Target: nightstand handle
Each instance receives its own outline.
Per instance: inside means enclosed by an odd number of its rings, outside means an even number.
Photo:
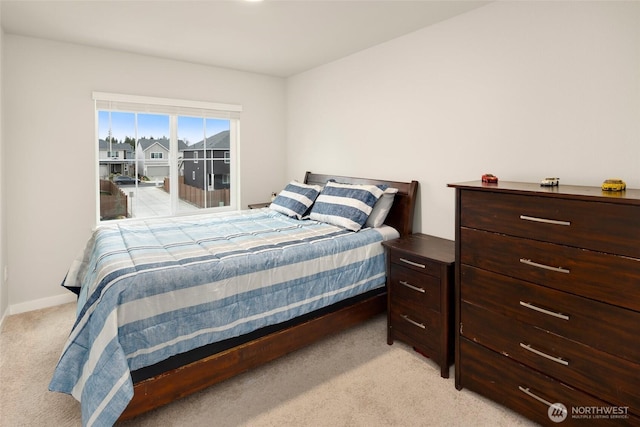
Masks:
[[[402,314],[401,317],[408,322],[422,329],[426,329],[426,327],[423,323],[419,323],[411,319],[406,315]]]
[[[400,284],[408,288],[421,293],[425,293],[426,291],[425,289],[414,286],[405,281],[399,281]]]
[[[404,258],[400,258],[400,262],[401,261],[410,265],[421,268],[426,268],[426,265],[418,263],[408,260]]]

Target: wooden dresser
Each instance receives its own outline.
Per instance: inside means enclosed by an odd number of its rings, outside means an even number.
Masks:
[[[488,397],[544,425],[594,425],[590,421],[597,421],[599,425],[640,425],[640,190],[628,190],[618,193],[603,192],[600,188],[576,186],[542,187],[538,184],[503,182],[496,184],[470,183],[450,184],[456,191],[456,323],[455,388],[468,388]]]
[[[435,361],[441,367],[441,377],[449,378],[449,367],[453,359],[453,301],[455,246],[454,241],[417,233],[382,243],[387,252],[388,316],[387,341],[390,346],[396,338],[412,346],[419,352]]]

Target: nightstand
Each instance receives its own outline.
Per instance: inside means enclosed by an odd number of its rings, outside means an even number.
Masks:
[[[387,311],[388,317],[387,342],[390,346],[396,338],[412,346],[415,350],[435,361],[441,368],[441,377],[449,378],[449,367],[453,359],[454,331],[453,326],[454,318],[453,301],[454,281],[455,245],[453,241],[423,234],[412,234],[401,238],[383,242],[387,255],[387,279],[388,301]]]
[[[248,204],[248,208],[251,209],[257,209],[267,207],[272,203],[270,202],[264,202],[262,203],[258,203]]]

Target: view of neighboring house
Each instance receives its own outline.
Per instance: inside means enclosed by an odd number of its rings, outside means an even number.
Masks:
[[[149,138],[140,138],[137,144],[137,149],[134,153],[132,146],[127,143],[111,143],[103,139],[99,139],[99,157],[100,179],[108,179],[112,175],[145,176],[150,181],[162,181],[171,174],[169,161],[170,143],[168,138],[153,139]],[[229,189],[230,183],[230,138],[229,131],[223,131],[188,147],[182,140],[178,144],[178,157],[179,175],[184,177],[184,184],[205,190]]]
[[[134,152],[133,147],[127,143],[111,143],[103,139],[99,139],[99,153],[100,179],[108,179],[110,175],[147,176],[151,181],[162,180],[169,175],[169,140],[165,138],[159,139],[141,138],[138,142],[138,149]],[[183,141],[179,141],[178,152],[178,163],[182,163],[182,152],[188,147]]]
[[[138,140],[137,146],[136,157],[137,162],[140,168],[139,174],[147,177],[152,181],[159,180],[169,176],[170,172],[169,159],[169,151],[170,143],[167,138],[157,139],[151,139],[143,138]]]
[[[136,152],[136,161],[139,168],[139,174],[146,177],[151,181],[162,181],[165,177],[169,177],[170,173],[169,159],[170,143],[169,139],[165,138],[158,139],[142,138],[138,140],[138,148]],[[178,140],[178,160],[179,170],[182,171],[181,165],[184,150],[189,147],[183,141]]]
[[[207,191],[225,189],[230,188],[230,135],[228,129],[184,149],[183,153],[184,183]]]
[[[108,179],[110,175],[129,175],[135,173],[134,158],[133,149],[131,145],[127,143],[115,143],[100,139],[99,142],[99,175],[101,179]]]

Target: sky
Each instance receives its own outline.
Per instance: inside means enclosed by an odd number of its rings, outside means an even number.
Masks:
[[[224,130],[229,130],[229,120],[223,119],[206,119],[195,117],[178,116],[178,138],[192,145],[203,140],[206,126],[206,136],[210,137]],[[122,143],[127,136],[136,137],[136,113],[98,111],[98,133],[99,139],[106,139],[109,134],[109,128],[111,127],[113,137]],[[157,139],[170,136],[169,121],[169,115],[137,113],[137,135],[138,139],[152,137]]]

